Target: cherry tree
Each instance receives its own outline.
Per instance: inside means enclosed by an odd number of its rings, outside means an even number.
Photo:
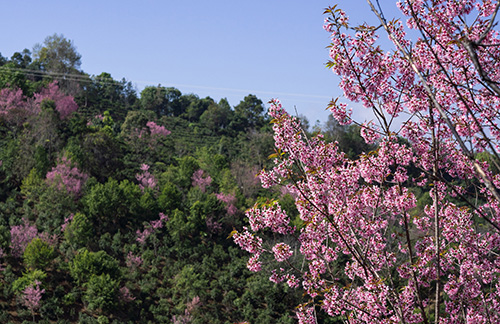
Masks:
[[[146,125],[149,129],[152,136],[160,136],[158,137],[166,136],[171,134],[171,131],[168,130],[163,126],[157,124],[153,121],[148,121]]]
[[[31,311],[33,318],[33,322],[35,322],[35,311],[40,308],[41,304],[41,300],[44,293],[45,293],[45,289],[40,289],[41,282],[37,280],[33,281],[35,282],[26,287],[23,292],[22,301],[25,306]]]
[[[154,190],[157,186],[157,181],[153,174],[152,175],[149,171],[150,166],[146,164],[142,164],[140,170],[141,168],[142,173],[140,173],[136,174],[136,179],[138,180],[140,189],[143,191],[147,188],[153,189]]]
[[[78,106],[74,100],[73,96],[66,95],[60,90],[57,81],[55,81],[50,83],[47,87],[42,89],[39,93],[34,93],[34,101],[35,105],[39,106],[43,100],[48,99],[55,101],[55,108],[59,113],[60,118],[63,119],[67,118],[74,112],[78,109]]]
[[[54,101],[56,110],[58,111],[61,119],[67,118],[78,109],[78,105],[75,102],[73,97],[64,94],[59,88],[57,81],[49,83],[46,88],[42,88],[39,92],[34,94],[32,98],[27,98],[19,88],[14,89],[6,88],[0,90],[0,117],[4,118],[8,121],[18,126],[22,125],[28,117],[38,114],[40,111],[40,107],[43,100],[48,99]]]
[[[377,149],[350,160],[334,143],[326,143],[320,134],[312,138],[305,137],[296,118],[291,117],[275,99],[268,111],[272,119],[276,152],[273,156],[275,168],[259,173],[263,187],[284,186],[294,197],[302,222],[298,229],[291,226],[289,217],[275,200],[257,204],[247,212],[249,227],[232,233],[234,241],[252,255],[247,267],[255,272],[265,268],[271,270],[270,280],[305,290],[307,300],[296,308],[299,323],[316,323],[317,312],[321,311],[350,323],[500,323],[500,193],[499,157],[500,129],[498,125],[500,110],[500,41],[495,19],[500,6],[497,1],[403,0],[397,4],[407,18],[406,26],[399,20],[387,20],[379,3],[368,0],[368,4],[380,23],[374,27],[367,24],[352,26],[346,13],[337,7],[328,8],[324,27],[331,35],[328,67],[340,77],[340,86],[349,101],[359,103],[374,113],[374,120],[366,122],[352,120],[348,104],[334,98],[328,106],[340,124],[358,123],[361,127],[361,135],[367,143],[377,143]],[[380,44],[379,35],[388,36],[393,48],[385,51]],[[407,35],[408,29],[419,33],[415,40]],[[418,199],[416,192],[426,192],[428,199]]]
[[[49,185],[53,185],[59,190],[66,190],[70,194],[74,195],[75,197],[79,197],[83,186],[88,179],[88,175],[79,170],[76,166],[74,166],[71,160],[65,156],[64,156],[58,160],[58,164],[49,171],[46,176],[46,181]]]
[[[33,105],[28,102],[26,97],[23,93],[21,89],[4,88],[0,90],[0,117],[13,124],[17,126],[21,125],[25,122],[27,118],[36,114],[36,109],[34,109]]]
[[[210,175],[208,175],[205,177],[202,176],[206,173],[201,169],[199,169],[193,173],[192,178],[192,183],[193,187],[199,187],[202,192],[205,192],[207,186],[210,186],[212,179]]]

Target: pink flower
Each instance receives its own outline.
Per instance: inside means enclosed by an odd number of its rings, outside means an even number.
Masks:
[[[65,190],[69,193],[79,197],[83,186],[88,179],[88,175],[78,170],[76,166],[75,167],[69,158],[64,157],[58,160],[58,164],[52,170],[47,173],[46,177],[46,181],[49,185],[53,185],[59,190]]]
[[[139,182],[139,186],[143,192],[146,188],[155,189],[157,186],[157,181],[153,174],[152,174],[148,171],[150,166],[146,164],[142,164],[140,169],[143,171],[141,174],[136,174],[136,178]]]
[[[135,255],[130,251],[127,255],[126,259],[126,263],[127,267],[133,269],[139,267],[142,263],[143,261],[141,257]]]
[[[61,232],[64,232],[66,228],[73,219],[74,215],[75,214],[71,213],[70,216],[64,219],[64,223],[61,226]]]
[[[225,203],[226,205],[226,210],[229,216],[230,214],[231,216],[236,214],[238,210],[236,206],[234,204],[236,203],[236,199],[235,195],[227,194],[229,195],[227,195],[223,193],[218,193],[220,194],[216,194],[217,199]]]
[[[273,250],[276,261],[281,262],[285,261],[286,260],[290,257],[292,256],[293,252],[290,248],[290,246],[284,243],[278,243],[271,249]]]
[[[131,294],[129,289],[125,286],[124,286],[119,289],[119,294],[118,298],[124,303],[128,303],[134,301],[136,298]]]
[[[28,222],[28,220],[23,218],[23,225],[12,226],[10,231],[11,241],[10,247],[11,249],[11,254],[15,257],[19,257],[23,254],[26,247],[34,238],[38,236],[38,231],[36,227]]]
[[[210,176],[209,175],[204,178],[203,176],[204,172],[203,170],[199,169],[193,173],[192,180],[192,185],[200,188],[202,192],[205,192],[205,188],[211,184],[212,180]]]
[[[40,289],[40,285],[41,283],[37,280],[35,280],[35,282],[26,287],[23,292],[22,301],[23,303],[32,313],[40,307],[40,302],[42,298],[42,296],[45,291],[45,289]]]
[[[143,231],[137,230],[136,233],[136,241],[140,243],[141,245],[145,245],[147,238],[157,231],[157,229],[163,228],[163,223],[167,221],[168,221],[168,216],[167,216],[163,213],[159,213],[159,218],[158,220],[154,220],[147,224],[144,229]]]
[[[164,126],[161,126],[157,125],[155,122],[151,121],[150,121],[146,123],[147,127],[149,127],[151,135],[166,136],[171,134],[171,131],[167,130]]]
[[[34,93],[34,101],[36,105],[40,105],[44,99],[49,99],[55,101],[56,109],[59,113],[61,119],[65,119],[78,109],[78,106],[75,102],[73,96],[68,96],[64,94],[60,91],[56,81],[50,83],[47,88],[42,89],[40,93]]]

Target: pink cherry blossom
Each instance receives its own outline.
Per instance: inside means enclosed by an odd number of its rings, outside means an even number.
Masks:
[[[203,193],[204,192],[206,191],[206,187],[211,185],[212,179],[209,174],[205,177],[203,177],[205,172],[201,169],[199,169],[193,173],[192,180],[192,185],[195,187],[199,187]]]
[[[37,280],[35,280],[35,282],[26,287],[23,291],[22,300],[23,304],[33,313],[41,306],[40,303],[42,296],[45,292],[45,289],[40,289],[40,285],[41,283]]]
[[[142,164],[140,170],[141,168],[142,173],[140,173],[136,174],[136,179],[138,180],[140,189],[143,191],[147,188],[154,189],[157,187],[157,181],[153,174],[152,175],[149,171],[150,166],[146,164]]]
[[[78,109],[78,105],[75,102],[73,97],[66,95],[60,91],[56,80],[55,82],[50,83],[47,88],[43,88],[39,93],[34,93],[34,101],[35,105],[39,106],[44,99],[49,99],[55,102],[56,109],[59,113],[60,118],[64,119],[70,116],[74,112]]]
[[[75,166],[73,164],[70,159],[65,156],[58,160],[58,164],[52,170],[47,173],[46,177],[46,181],[49,185],[53,185],[59,190],[64,190],[76,196],[80,195],[83,186],[88,179],[88,175],[82,172]]]

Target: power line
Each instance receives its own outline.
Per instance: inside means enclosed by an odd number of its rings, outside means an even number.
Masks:
[[[0,74],[4,71],[15,72],[21,72],[25,74],[38,77],[51,76],[58,78],[62,78],[65,80],[90,83],[99,83],[105,85],[117,85],[124,86],[123,81],[112,80],[104,80],[96,79],[100,76],[93,76],[71,73],[54,72],[19,68],[15,68],[0,66]],[[330,100],[331,96],[314,95],[297,93],[277,92],[254,90],[229,88],[200,85],[178,84],[173,84],[174,87],[179,88],[179,87],[200,89],[243,93],[255,93],[279,96],[287,96],[307,98],[324,99]],[[156,82],[142,81],[137,81],[129,80],[128,82],[135,84],[139,83],[144,84],[153,84]]]
[[[65,80],[84,82],[91,83],[95,83],[95,82],[107,85],[123,85],[122,81],[112,80],[114,79],[108,80],[96,79],[100,76],[90,76],[82,74],[68,73],[56,72],[37,70],[21,68],[14,68],[10,67],[0,66],[0,74],[2,71],[15,72],[20,72],[27,75],[32,76],[44,77],[45,76],[52,76],[57,78],[61,78]]]

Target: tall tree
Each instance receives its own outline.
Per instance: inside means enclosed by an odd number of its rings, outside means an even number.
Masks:
[[[83,114],[90,118],[100,114],[104,111],[109,111],[112,117],[117,121],[123,121],[128,112],[136,108],[138,98],[135,90],[131,83],[123,79],[121,81],[115,80],[109,73],[103,72],[96,76],[89,77],[82,85],[82,90],[76,98],[75,98],[81,108]]]
[[[154,111],[157,115],[159,117],[163,116],[168,114],[168,106],[167,89],[160,85],[155,87],[153,86],[149,86],[145,87],[141,93],[140,98],[140,102],[142,109]]]
[[[73,79],[81,74],[81,56],[77,51],[72,41],[67,39],[61,34],[55,34],[47,37],[42,44],[36,44],[33,49],[33,57],[36,62],[40,64],[42,70],[47,72],[53,78],[59,81],[62,88],[74,95],[77,91],[77,82]]]
[[[248,128],[257,128],[263,126],[264,122],[264,109],[263,102],[253,94],[249,94],[237,105],[234,107],[235,115],[235,123],[237,123],[239,127]]]

